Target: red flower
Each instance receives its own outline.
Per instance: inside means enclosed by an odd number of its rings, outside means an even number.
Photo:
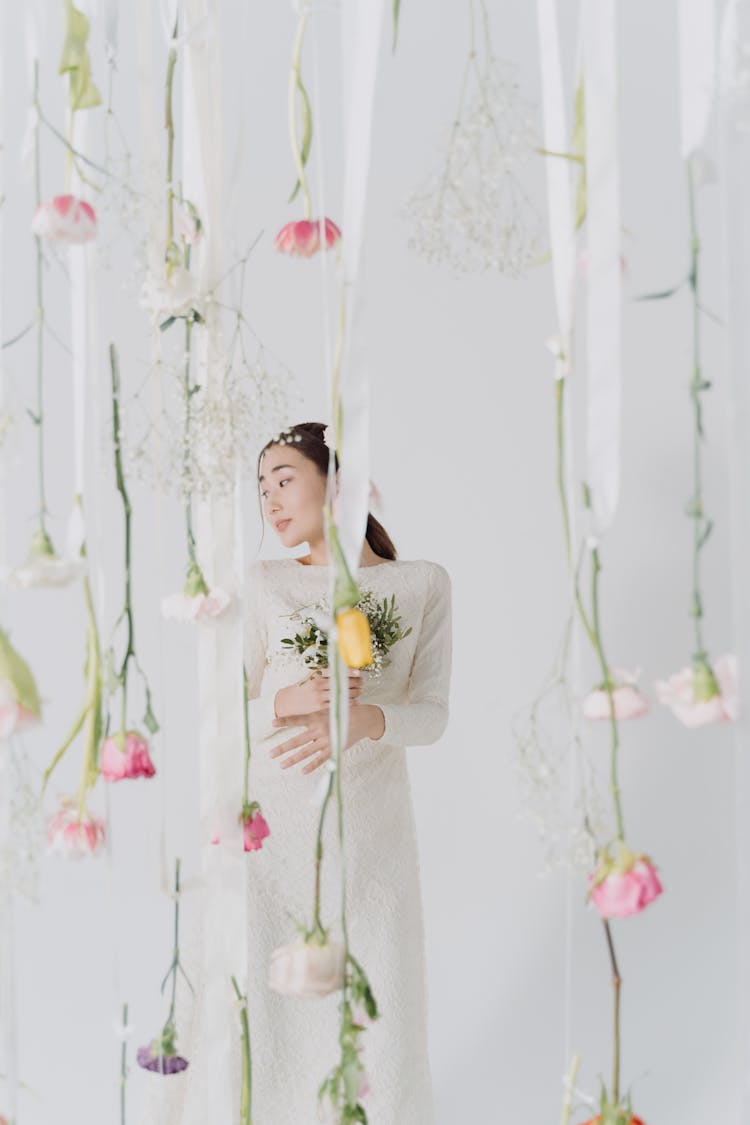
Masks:
[[[281,230],[276,237],[274,245],[280,252],[296,256],[309,257],[316,253],[321,247],[320,230],[320,220],[302,220],[286,224]],[[332,220],[324,218],[325,240],[325,249],[329,249],[337,243],[341,237],[341,231]]]

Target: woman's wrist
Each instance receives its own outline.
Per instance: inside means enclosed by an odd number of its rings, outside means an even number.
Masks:
[[[379,705],[371,704],[362,705],[368,707],[368,726],[370,730],[368,737],[376,741],[381,739],[385,731],[385,718],[384,713]]]

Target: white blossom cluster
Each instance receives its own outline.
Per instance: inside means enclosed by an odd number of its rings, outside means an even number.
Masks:
[[[128,404],[124,418],[123,457],[127,475],[149,487],[178,497],[215,498],[230,496],[238,478],[253,477],[260,448],[290,414],[296,393],[289,372],[279,365],[270,363],[262,348],[253,362],[243,360],[228,370],[220,388],[199,386],[185,402],[182,371],[164,363],[151,376],[161,379],[161,403],[155,407],[151,389],[144,389]]]
[[[477,93],[466,111],[461,110],[449,131],[443,157],[425,185],[407,200],[405,211],[411,227],[408,245],[431,263],[447,265],[456,276],[493,270],[517,279],[541,253],[542,221],[520,178],[521,169],[537,147],[534,107],[523,98],[511,66],[492,58],[477,76]]]

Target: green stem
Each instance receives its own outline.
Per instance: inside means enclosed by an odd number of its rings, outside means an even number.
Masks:
[[[123,1039],[121,1051],[120,1097],[120,1125],[126,1125],[126,1092],[127,1070],[127,1045],[123,1034]],[[123,1015],[122,1017],[123,1029],[127,1028],[128,1012],[128,1003],[123,1004]]]
[[[193,564],[197,566],[196,548],[192,520],[191,490],[187,487],[189,479],[190,461],[191,417],[191,401],[192,397],[191,374],[191,340],[192,322],[188,318],[185,324],[185,356],[183,378],[183,389],[185,404],[185,413],[183,439],[183,467],[185,475],[186,498],[185,503],[186,534],[189,560]]]
[[[166,205],[167,241],[168,246],[172,243],[174,235],[174,199],[173,178],[174,144],[175,135],[172,100],[174,75],[177,59],[177,46],[172,46],[169,51],[165,93],[165,125],[167,133],[167,160],[166,175],[167,201]],[[173,39],[177,37],[178,25],[176,19],[173,34]]]
[[[173,961],[171,970],[172,976],[172,985],[170,1006],[166,1023],[171,1025],[174,1020],[176,997],[177,970],[179,963],[179,919],[180,897],[180,859],[178,857],[175,863],[175,885],[174,938]]]
[[[612,680],[604,652],[601,634],[599,615],[598,577],[601,569],[598,551],[595,547],[592,552],[592,581],[591,596],[592,600],[594,644],[599,660],[604,683],[608,698],[611,734],[612,738],[611,751],[611,784],[617,827],[617,839],[624,841],[625,832],[618,779],[619,730],[615,712]]]
[[[604,920],[604,926],[612,972],[614,995],[614,1030],[612,1100],[615,1105],[619,1105],[620,1091],[620,1049],[621,1045],[620,1030],[620,1000],[622,979],[619,970],[609,920]]]
[[[311,213],[311,206],[310,195],[301,152],[297,128],[296,111],[296,89],[301,83],[300,68],[301,54],[307,20],[309,15],[309,7],[303,2],[294,42],[292,62],[290,70],[288,98],[288,120],[292,153],[303,195],[304,218],[310,221]]]
[[[687,168],[691,263],[688,279],[692,295],[693,341],[693,366],[690,393],[694,409],[693,456],[693,495],[691,510],[694,523],[692,571],[693,588],[691,613],[694,619],[696,657],[705,659],[702,631],[702,597],[700,587],[700,552],[703,542],[704,517],[702,497],[701,446],[703,435],[701,394],[706,388],[703,384],[700,355],[700,311],[699,266],[700,243],[697,226],[694,182],[691,161],[687,160]]]
[[[86,572],[82,578],[86,608],[87,622],[87,656],[85,738],[85,751],[83,768],[78,793],[79,816],[83,817],[87,790],[95,784],[98,774],[98,756],[102,722],[101,717],[102,679],[100,644],[89,577]],[[85,556],[85,547],[81,554]]]
[[[592,645],[596,643],[592,626],[581,597],[577,571],[573,563],[571,526],[569,505],[565,481],[565,473],[564,460],[565,456],[564,435],[564,396],[567,379],[561,378],[556,380],[556,443],[557,447],[556,468],[556,478],[561,508],[567,563],[574,582],[574,595],[577,609],[584,629]]]
[[[247,673],[243,660],[243,719],[244,735],[245,763],[243,789],[243,809],[249,802],[249,772],[251,757],[251,750],[249,720],[248,709],[248,684]]]
[[[36,254],[36,315],[37,337],[36,341],[37,391],[37,407],[34,421],[37,427],[39,510],[39,526],[46,533],[45,519],[47,512],[45,490],[43,387],[45,316],[43,298],[43,258],[41,237],[35,234]],[[38,208],[42,202],[41,185],[40,128],[39,79],[39,62],[34,60],[34,105],[36,112],[34,131],[35,202]]]
[[[315,933],[319,934],[323,932],[323,928],[320,913],[320,880],[323,849],[322,836],[326,813],[333,787],[333,775],[331,774],[320,812],[315,851],[315,875],[313,921],[313,928]]]
[[[242,1083],[240,1117],[240,1125],[252,1125],[252,1063],[249,1021],[247,1009],[247,998],[240,991],[235,977],[232,975],[231,979],[237,999],[242,1005],[240,1016],[242,1032]]]
[[[121,431],[119,407],[120,383],[117,353],[114,343],[109,348],[112,388],[113,434],[116,480],[116,486],[123,504],[125,531],[125,601],[123,613],[127,623],[127,639],[125,652],[119,674],[122,691],[122,729],[123,735],[127,728],[127,708],[128,666],[130,659],[135,657],[134,618],[132,604],[131,561],[131,544],[132,510],[126,485],[122,462],[121,445]]]
[[[66,141],[65,185],[67,195],[72,193],[73,157],[73,145],[74,129],[75,111],[70,109],[69,114]]]

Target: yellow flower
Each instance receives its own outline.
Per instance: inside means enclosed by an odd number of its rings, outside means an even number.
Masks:
[[[367,616],[361,611],[355,608],[347,608],[336,615],[339,648],[343,661],[351,668],[361,668],[373,663],[370,626]]]

